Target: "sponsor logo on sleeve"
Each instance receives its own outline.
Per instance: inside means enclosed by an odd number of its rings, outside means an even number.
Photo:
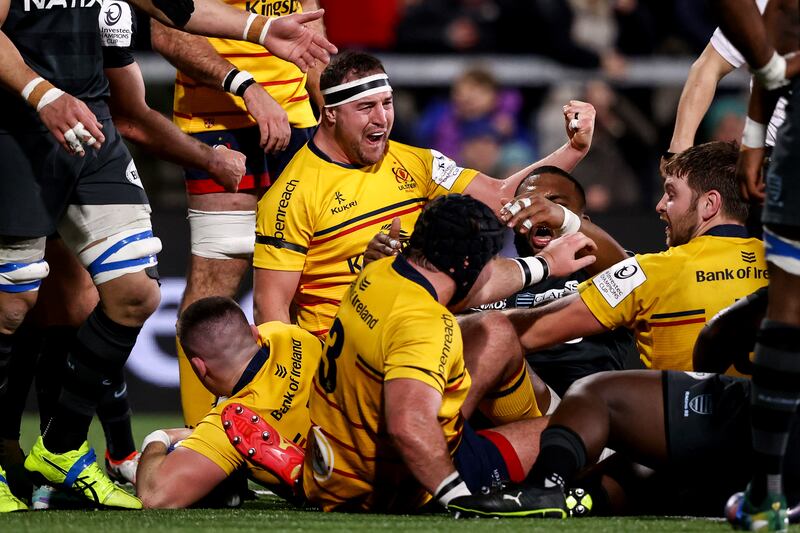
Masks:
[[[132,45],[133,33],[133,17],[130,5],[125,2],[113,0],[107,0],[100,11],[99,18],[99,22],[102,46],[109,47],[128,47]]]
[[[645,282],[647,278],[644,272],[635,257],[631,257],[611,267],[594,278],[593,282],[597,289],[609,305],[614,308],[637,288]]]
[[[432,169],[432,180],[439,185],[448,190],[450,190],[458,178],[464,170],[463,168],[458,166],[454,161],[436,150],[430,150],[433,156]]]

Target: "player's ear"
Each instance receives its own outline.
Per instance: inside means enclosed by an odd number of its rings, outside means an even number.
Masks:
[[[260,335],[257,326],[250,324],[250,328],[253,339],[257,342],[259,341],[260,337]]]
[[[323,119],[332,125],[336,122],[336,107],[322,107],[322,113]]]
[[[722,205],[722,198],[720,193],[716,190],[713,189],[704,194],[701,207],[704,221],[713,218],[716,214],[720,212]]]
[[[202,382],[207,373],[207,367],[205,362],[202,358],[195,356],[189,358],[190,365],[191,365],[195,373]]]

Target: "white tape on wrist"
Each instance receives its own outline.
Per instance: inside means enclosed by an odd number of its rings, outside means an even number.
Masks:
[[[541,282],[549,276],[549,267],[544,258],[537,256],[530,256],[528,257],[519,257],[511,259],[518,265],[522,276],[523,288]]]
[[[45,81],[42,77],[36,77],[27,83],[23,88],[21,92],[22,97],[27,101],[36,86]]]
[[[580,230],[581,222],[580,217],[562,205],[558,204],[564,212],[564,219],[561,226],[558,231],[559,236],[575,233]]]
[[[268,33],[268,31],[275,17],[269,17],[265,25],[260,34],[258,42],[263,46]]]
[[[757,80],[768,90],[773,90],[787,85],[790,81],[786,79],[786,59],[775,51],[767,64],[760,68],[752,71]]]
[[[247,41],[248,33],[253,22],[257,17],[256,13],[251,13],[248,18],[242,35],[242,39],[243,41]]]
[[[56,88],[52,88],[45,92],[38,104],[36,110],[38,112],[40,112],[42,108],[51,103],[64,94],[64,91]]]
[[[460,477],[459,471],[455,471],[444,479],[439,485],[434,493],[436,499],[446,508],[451,500],[457,497],[471,495],[471,493],[465,482]]]
[[[171,440],[165,431],[161,430],[156,430],[147,435],[144,439],[141,446],[141,451],[144,452],[149,444],[156,442],[160,442],[164,444],[168,449],[171,444]]]
[[[762,148],[765,146],[767,131],[767,126],[753,120],[748,116],[745,120],[742,139],[742,145],[753,149]]]

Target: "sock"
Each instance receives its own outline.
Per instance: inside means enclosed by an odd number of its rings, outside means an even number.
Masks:
[[[11,357],[13,342],[13,334],[8,334],[0,333],[0,399],[3,399],[6,393],[8,378],[8,367]]]
[[[36,371],[36,392],[40,418],[40,430],[43,435],[50,420],[55,414],[61,389],[61,380],[67,369],[66,364],[67,356],[75,343],[78,328],[70,326],[50,326],[45,329],[43,343]]]
[[[115,379],[111,388],[100,402],[97,411],[97,415],[103,426],[108,454],[115,461],[123,460],[136,451],[131,424],[131,411],[127,393],[127,385],[124,378],[124,374],[121,374]]]
[[[114,377],[119,374],[132,350],[141,327],[130,327],[119,324],[108,318],[99,304],[78,330],[75,344],[68,356],[66,370],[61,380],[62,385],[56,412],[43,436],[45,448],[54,453],[62,453],[79,448],[86,439],[90,423],[100,401],[111,388]]]
[[[21,420],[33,379],[33,375],[41,344],[41,331],[25,322],[13,335],[12,349],[9,355],[6,369],[8,380],[6,388],[6,394],[2,401],[2,409],[0,409],[0,438],[15,441],[19,440]]]
[[[572,430],[565,426],[547,426],[541,435],[540,452],[527,478],[528,482],[540,487],[546,488],[556,486],[565,487],[586,464],[586,449],[582,438]]]
[[[528,372],[526,364],[523,360],[521,366],[510,379],[500,385],[492,392],[484,396],[479,406],[480,411],[486,416],[497,426],[520,420],[536,418],[542,416],[538,407],[533,387]]]
[[[185,425],[189,428],[194,428],[208,413],[214,406],[216,402],[216,397],[209,391],[205,387],[194,372],[177,338],[176,343],[179,365],[180,389],[181,401]]]
[[[761,324],[755,351],[754,367],[752,379],[751,420],[754,456],[753,461],[754,476],[750,486],[750,502],[758,506],[768,494],[783,494],[782,477],[783,461],[792,420],[800,400],[800,328],[767,319]]]

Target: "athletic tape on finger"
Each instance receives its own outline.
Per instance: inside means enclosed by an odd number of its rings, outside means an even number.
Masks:
[[[77,122],[72,129],[75,133],[78,139],[83,143],[88,145],[92,145],[96,143],[96,140],[93,136],[85,127],[81,122]]]
[[[533,224],[530,219],[527,219],[523,221],[522,226],[528,230],[531,230],[533,226]]]
[[[577,131],[579,128],[579,120],[577,119],[572,119],[569,124],[569,128],[572,130]]]
[[[65,132],[64,135],[65,140],[72,151],[80,153],[84,151],[81,143],[78,139],[76,134],[74,130],[70,129]]]

